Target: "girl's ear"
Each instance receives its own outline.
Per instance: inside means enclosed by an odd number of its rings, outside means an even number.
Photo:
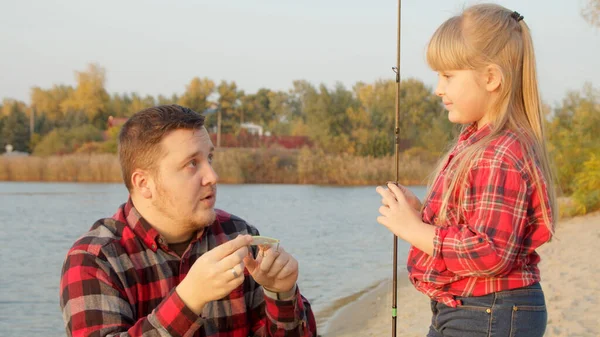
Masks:
[[[489,65],[485,68],[484,75],[483,73],[485,83],[485,87],[488,92],[493,92],[499,89],[502,82],[503,77],[502,73],[500,69],[497,65],[491,64],[493,65]]]

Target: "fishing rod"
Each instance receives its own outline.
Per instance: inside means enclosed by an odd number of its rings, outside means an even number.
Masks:
[[[397,51],[396,66],[392,68],[396,75],[396,87],[395,126],[394,130],[395,146],[395,154],[394,158],[395,164],[395,183],[399,184],[399,159],[400,143],[399,130],[400,108],[400,60],[401,38],[401,0],[398,0],[397,36]],[[398,249],[398,238],[394,233],[393,240],[393,282],[392,305],[392,337],[396,337],[397,317],[397,267],[398,263],[397,259]]]

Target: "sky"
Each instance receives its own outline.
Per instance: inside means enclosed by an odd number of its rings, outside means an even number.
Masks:
[[[316,85],[321,83],[332,86],[339,82],[350,88],[359,81],[369,83],[379,79],[395,79],[391,67],[396,64],[397,1],[387,0],[170,0],[106,0],[100,1],[78,0],[0,0],[0,98],[14,98],[28,102],[32,86],[48,88],[55,84],[75,85],[75,71],[84,71],[91,62],[106,68],[107,78],[106,88],[110,93],[181,94],[194,76],[207,77],[215,81],[235,81],[239,89],[251,94],[264,87],[276,90],[289,90],[294,80],[306,80]],[[540,88],[543,100],[552,105],[558,104],[569,90],[580,90],[586,81],[600,87],[600,28],[591,27],[580,15],[586,0],[498,0],[491,1],[521,13],[532,31],[538,64]],[[432,0],[402,0],[401,78],[418,78],[431,87],[436,83],[436,74],[427,67],[425,60],[426,44],[436,28],[446,19],[461,12],[463,8],[482,1]]]

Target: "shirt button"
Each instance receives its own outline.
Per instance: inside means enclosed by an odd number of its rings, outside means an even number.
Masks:
[[[152,244],[152,249],[156,249],[157,247],[155,243]]]

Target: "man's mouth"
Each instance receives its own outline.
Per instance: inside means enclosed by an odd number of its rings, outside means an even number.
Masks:
[[[216,191],[212,191],[204,195],[201,199],[203,201],[207,201],[214,200],[216,195]]]

